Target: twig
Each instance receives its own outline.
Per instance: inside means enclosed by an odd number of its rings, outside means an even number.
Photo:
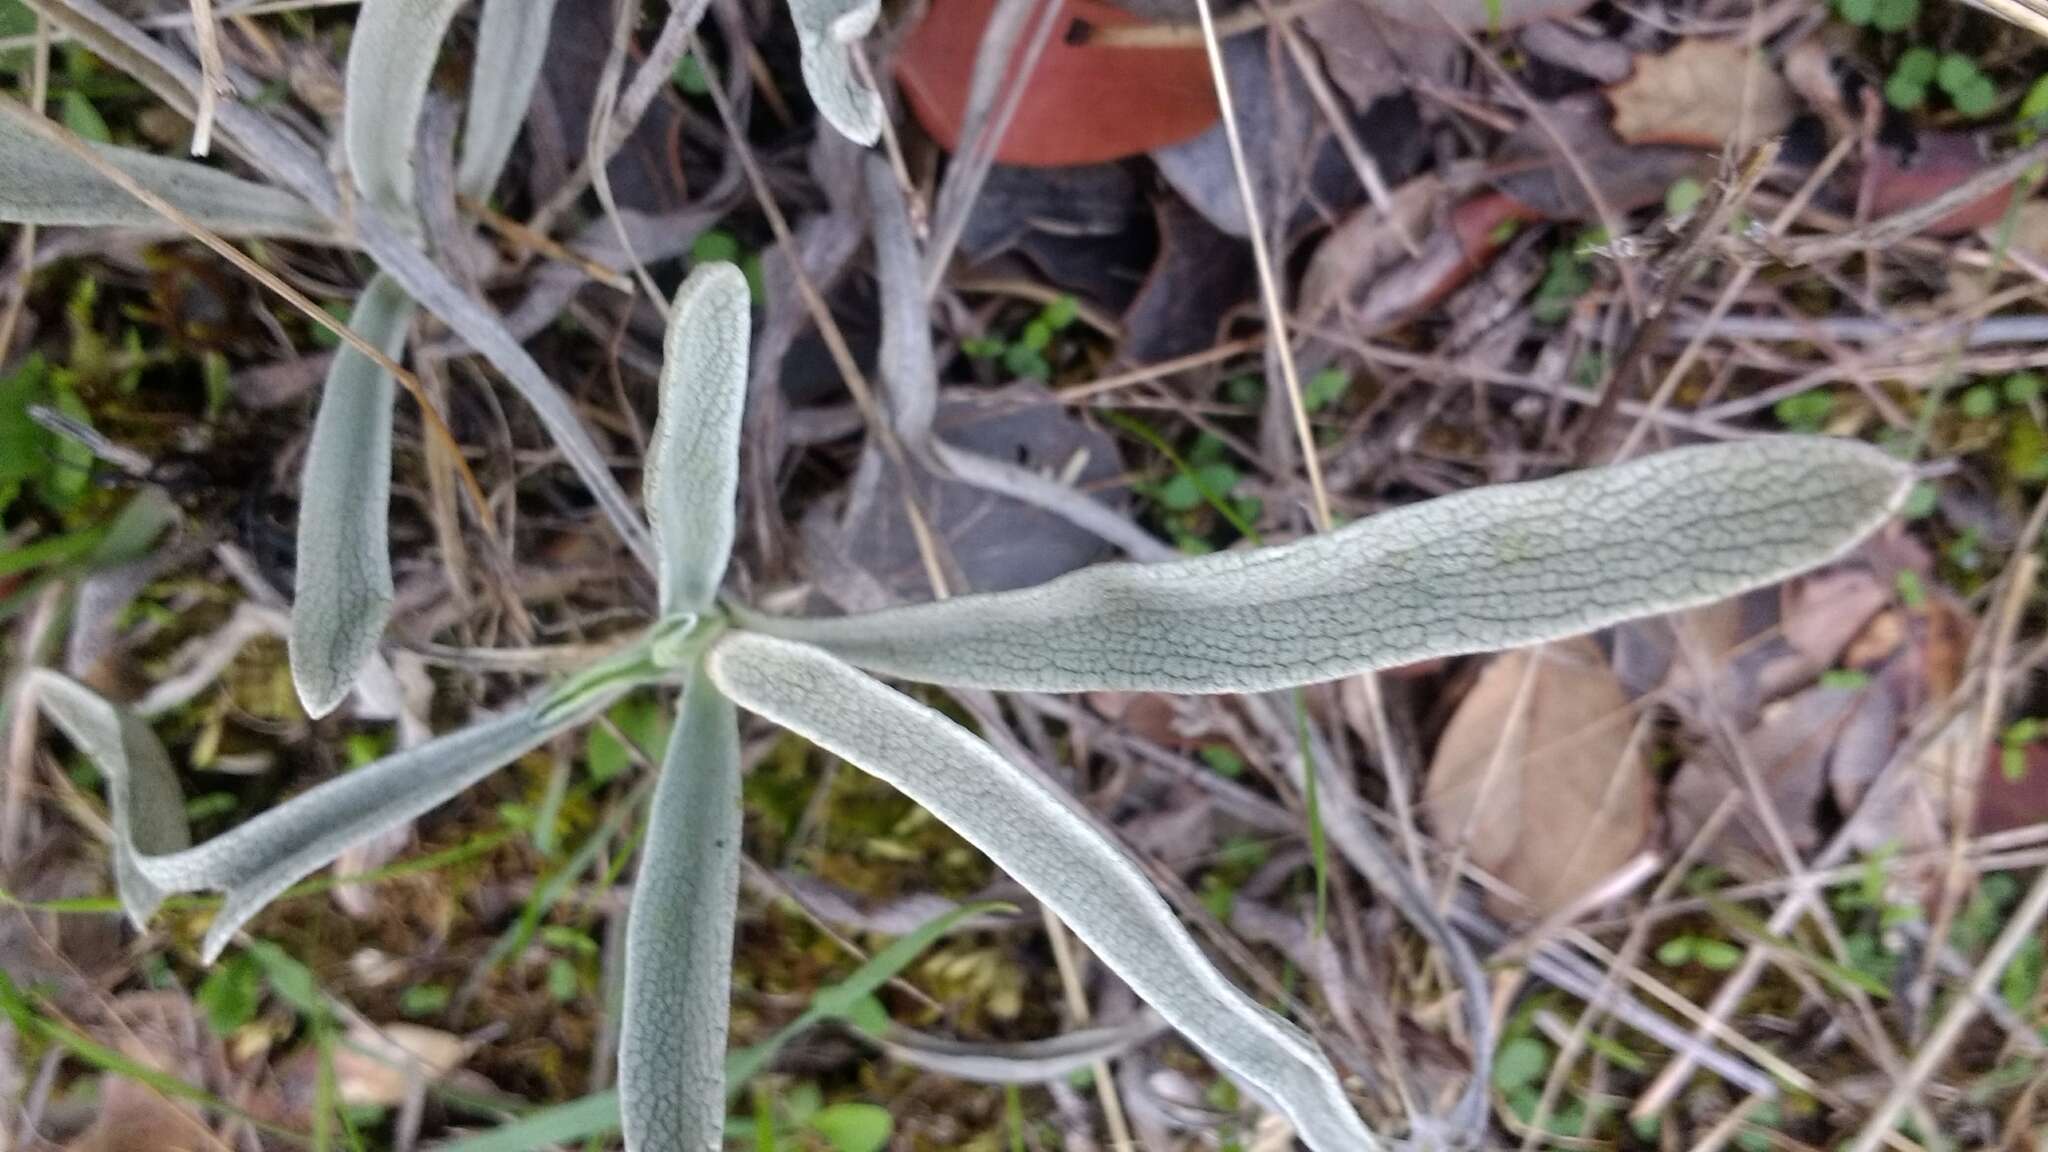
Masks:
[[[622,93],[613,81],[608,93],[601,87],[600,103],[609,95],[616,100],[604,107],[606,123],[601,127],[593,123],[589,136],[602,142],[602,148],[589,152],[570,177],[529,220],[529,226],[538,231],[551,231],[556,218],[570,209],[637,128],[657,94],[671,81],[675,68],[695,40],[694,32],[709,0],[682,0],[670,3],[664,26]],[[627,13],[638,12],[637,2],[626,7]]]
[[[1758,264],[1746,261],[1737,268],[1710,311],[1679,357],[1667,371],[1648,403],[1646,413],[1659,412],[1666,408],[1684,376],[1703,351],[1708,337],[1757,273]],[[1846,139],[1836,145],[1772,221],[1767,230],[1769,236],[1782,235],[1837,166],[1847,157],[1855,141]],[[1614,459],[1625,459],[1632,454],[1647,432],[1648,415],[1637,421]],[[1753,179],[1748,186],[1752,191],[1755,186]]]
[[[1805,264],[1883,248],[1912,236],[1927,226],[2014,183],[2031,168],[2048,157],[2048,139],[2044,139],[2014,153],[1936,197],[1840,235],[1790,242],[1776,253],[1789,264]]]
[[[614,153],[612,134],[615,127],[614,114],[621,96],[619,87],[640,7],[639,0],[624,0],[616,5],[612,42],[598,81],[586,138],[585,156],[597,159],[579,169],[579,173],[587,173],[605,216],[612,226],[629,270],[657,310],[666,316],[668,303],[638,255],[619,210],[609,181],[609,159]],[[670,3],[670,26],[686,14],[692,27],[703,11],[703,0],[685,0]],[[535,226],[533,230],[545,233],[546,227]]]
[[[1023,9],[1035,0],[999,0],[977,48],[965,119],[966,144],[951,166],[938,193],[933,212],[932,237],[925,255],[924,295],[928,300],[935,295],[976,200],[1038,63],[1066,6],[1058,0],[1037,0],[1038,16],[1020,53],[1014,52],[1022,26]]]
[[[18,665],[9,688],[6,760],[0,769],[6,772],[4,787],[0,787],[0,864],[12,868],[24,859],[23,834],[38,725],[38,710],[28,675],[40,662],[44,650],[50,645],[66,585],[60,581],[52,581],[36,596],[32,609],[21,622],[17,650]]]
[[[1296,64],[1298,73],[1322,113],[1340,149],[1358,177],[1370,202],[1385,220],[1410,257],[1421,257],[1422,249],[1403,215],[1395,210],[1391,195],[1377,161],[1363,144],[1324,74],[1323,69],[1301,34],[1287,21],[1278,19],[1276,14],[1274,24]]]
[[[1202,23],[1157,22],[1110,27],[1088,26],[1080,42],[1101,47],[1164,49],[1183,49],[1204,45],[1207,38]],[[1332,0],[1294,0],[1262,9],[1256,5],[1247,5],[1214,20],[1215,36],[1227,39],[1257,31],[1270,25],[1277,26],[1313,11]]]
[[[220,98],[233,94],[225,73],[225,65],[219,42],[219,28],[214,14],[212,0],[189,0],[202,75],[190,151],[195,156],[209,155],[216,109]]]
[[[2023,539],[2014,555],[1998,607],[1988,650],[1983,695],[1961,762],[1949,781],[1950,838],[1936,908],[1929,930],[1931,941],[1946,941],[1966,882],[1968,822],[1976,810],[1986,751],[1994,740],[2006,706],[2006,665],[2023,615],[2033,593],[2041,564],[2030,540]],[[1909,1003],[1928,1004],[1940,954],[1938,948],[1927,948],[1910,990]],[[2048,505],[2048,494],[2037,503],[2037,512]]]
[[[1581,461],[1587,458],[1635,370],[1652,346],[1660,342],[1678,296],[1685,290],[1712,237],[1723,233],[1778,157],[1779,142],[1767,141],[1752,154],[1738,177],[1710,209],[1701,213],[1668,267],[1668,275],[1655,312],[1640,323],[1607,378],[1598,407],[1572,432]],[[1704,345],[1704,336],[1697,336],[1664,376],[1650,400],[1652,410],[1662,407]],[[1726,311],[1754,271],[1746,264],[1716,303],[1717,311]],[[1639,419],[1614,458],[1620,460],[1632,455],[1649,423]],[[1711,316],[1705,330],[1711,330]]]
[[[1315,521],[1320,530],[1328,531],[1333,523],[1318,450],[1308,416],[1287,330],[1287,312],[1282,302],[1256,194],[1252,184],[1210,0],[1197,0],[1211,75],[1232,160],[1239,198],[1242,204],[1270,336],[1269,347],[1276,354],[1312,492]]]
[[[263,2],[223,5],[221,14],[230,17],[250,17],[313,10],[332,7],[355,7],[362,0],[261,0]],[[177,28],[194,23],[193,11],[189,8],[183,12],[163,13],[142,17],[135,22],[140,26],[150,28]],[[36,42],[36,35],[31,33],[18,36],[0,37],[0,53],[33,48]],[[74,38],[68,31],[59,30],[50,38],[53,43],[69,42]]]
[[[635,290],[630,275],[604,265],[565,246],[545,233],[536,231],[525,223],[503,215],[489,205],[466,196],[458,196],[458,204],[463,210],[472,214],[488,228],[510,242],[533,251],[551,260],[573,267],[604,286],[632,295]]]

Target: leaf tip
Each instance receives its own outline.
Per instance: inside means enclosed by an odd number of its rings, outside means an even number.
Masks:
[[[307,621],[307,614],[294,610],[287,642],[288,661],[295,694],[309,718],[320,719],[335,710],[350,694],[360,670],[374,652],[389,611],[389,599],[360,605],[350,625],[335,627]],[[373,621],[374,627],[363,625]]]

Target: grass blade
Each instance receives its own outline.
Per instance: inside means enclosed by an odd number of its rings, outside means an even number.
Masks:
[[[724,1124],[726,1042],[741,830],[741,764],[735,709],[699,674],[686,689],[656,789],[627,925],[624,1004],[619,1054],[619,1090],[628,1150],[717,1149]]]
[[[347,696],[363,663],[373,654],[387,624],[394,595],[387,538],[391,445],[395,382],[389,373],[352,347],[343,346],[329,368],[302,476],[289,652],[294,687],[309,716],[323,717]],[[415,306],[394,281],[381,275],[374,277],[357,300],[349,325],[395,359],[402,350]]]
[[[108,226],[163,231],[168,222],[74,155],[32,133],[9,117],[0,117],[0,222],[57,226]],[[153,155],[127,148],[92,143],[91,147],[121,170],[209,228],[224,235],[289,238],[334,243],[337,235],[328,222],[301,199],[278,189],[244,180],[203,164]]]
[[[477,1135],[434,1146],[430,1152],[539,1152],[573,1144],[618,1130],[621,1121],[618,1090],[608,1090],[538,1110],[511,1122]]]
[[[465,114],[461,153],[457,167],[458,193],[480,202],[488,199],[510,155],[533,96],[547,48],[556,0],[483,0],[479,23],[478,40]]]
[[[1141,1012],[1127,1020],[1040,1040],[1007,1043],[967,1042],[896,1028],[872,1041],[894,1060],[937,1074],[981,1084],[1030,1085],[1062,1080],[1092,1068],[1098,1062],[1114,1059],[1166,1031],[1165,1022],[1152,1012]]]
[[[1836,557],[1888,518],[1910,490],[1911,472],[1874,448],[1847,440],[1792,437],[1680,449],[1620,465],[1533,482],[1483,488],[1383,513],[1330,533],[1283,545],[1155,565],[1103,564],[1027,590],[979,595],[843,618],[801,621],[736,610],[748,628],[818,645],[871,672],[938,684],[1027,691],[1131,690],[1189,693],[1272,691],[1428,658],[1525,645],[1588,631],[1626,619],[1703,604],[1787,577]]]
[[[711,262],[695,269],[676,292],[667,330],[660,384],[660,408],[644,483],[644,498],[657,552],[661,614],[699,613],[713,601],[727,565],[735,532],[738,448],[748,375],[751,300],[745,278],[735,265]]]
[[[364,0],[358,11],[345,71],[343,129],[345,149],[357,188],[374,205],[402,224],[415,219],[414,151],[418,125],[446,28],[463,0]]]
[[[880,14],[879,0],[790,0],[790,9],[799,40],[801,71],[805,84],[822,118],[848,139],[867,147],[879,141],[884,113],[880,96],[864,80],[851,59],[860,41],[872,28]]]
[[[816,991],[805,1011],[770,1037],[733,1054],[727,1061],[728,1095],[738,1092],[738,1088],[772,1063],[783,1047],[826,1020],[851,1020],[860,1003],[884,987],[941,938],[969,919],[988,913],[1014,911],[1013,906],[993,901],[963,905],[933,917],[871,956],[844,980]]]
[[[909,699],[815,647],[742,632],[729,634],[714,646],[707,661],[711,677],[734,700],[897,787],[971,842],[1060,916],[1095,954],[1211,1059],[1284,1112],[1315,1152],[1358,1152],[1378,1145],[1353,1110],[1330,1063],[1308,1038],[1240,990],[1212,965],[1143,873],[1073,800],[1032,773],[1016,766],[936,711]]]

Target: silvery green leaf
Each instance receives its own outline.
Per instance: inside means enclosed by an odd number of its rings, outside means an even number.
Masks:
[[[363,0],[358,11],[345,70],[343,128],[346,153],[358,190],[379,209],[403,223],[414,220],[415,182],[413,163],[417,130],[439,50],[450,20],[464,0]]]
[[[592,698],[584,709],[543,719],[535,707],[524,705],[346,773],[199,845],[183,848],[183,808],[166,758],[141,722],[82,687],[49,673],[40,673],[38,686],[53,717],[110,782],[117,859],[130,861],[118,877],[130,915],[146,915],[166,893],[207,890],[226,895],[202,945],[202,958],[210,964],[242,925],[276,897],[353,845],[413,820],[566,729],[583,722],[618,698],[622,691]]]
[[[67,677],[45,670],[31,671],[27,690],[78,749],[105,777],[112,824],[115,830],[114,859],[117,888],[125,912],[139,929],[144,926],[167,892],[141,868],[139,860],[177,852],[190,844],[182,793],[167,754],[146,723]]]
[[[324,716],[345,698],[362,665],[374,651],[388,620],[394,593],[387,542],[391,441],[395,383],[391,374],[351,346],[338,349],[326,379],[302,475],[289,654],[294,687],[309,716]],[[363,289],[350,318],[350,326],[367,341],[395,358],[401,353],[415,305],[393,281],[379,274]]]
[[[457,166],[457,190],[462,194],[478,201],[487,200],[510,155],[531,102],[545,56],[556,0],[484,0],[465,115],[461,154]]]
[[[7,115],[0,118],[0,222],[60,226],[111,226],[160,230],[173,225],[67,150],[40,137]],[[305,202],[282,190],[247,181],[205,165],[108,145],[87,145],[137,181],[212,231],[229,236],[265,236],[333,242],[335,230]]]
[[[737,720],[732,705],[699,673],[686,688],[652,803],[627,926],[624,1008],[619,1055],[620,1101],[628,1152],[719,1148],[726,1107],[726,1039],[741,830],[741,773]]]
[[[166,871],[188,878],[182,889],[220,890],[227,896],[205,938],[201,954],[210,963],[248,919],[295,883],[333,860],[346,848],[419,817],[564,730],[584,721],[614,697],[593,701],[593,709],[543,721],[525,705],[354,770],[270,810],[222,835],[163,861]]]
[[[867,147],[879,141],[884,110],[880,96],[863,79],[851,60],[861,39],[871,30],[880,14],[879,0],[790,0],[790,9],[799,40],[801,70],[805,85],[822,117],[848,139]]]
[[[1037,1084],[1063,1080],[1104,1060],[1115,1059],[1166,1031],[1166,1023],[1153,1012],[1143,1011],[1126,1020],[1040,1040],[1017,1042],[967,1042],[896,1027],[868,1040],[898,1062],[955,1079],[987,1084]]]
[[[941,714],[883,685],[817,647],[735,631],[714,644],[706,664],[712,679],[731,699],[895,786],[981,850],[1058,915],[1093,952],[1213,1061],[1279,1108],[1316,1152],[1359,1152],[1378,1146],[1348,1102],[1333,1067],[1307,1037],[1237,988],[1212,965],[1140,869],[1073,800],[1036,774],[1012,763]]]
[[[1700,605],[1793,575],[1837,556],[1892,515],[1911,486],[1909,469],[1874,448],[1841,439],[1791,437],[1679,449],[1619,465],[1532,482],[1483,488],[1389,511],[1329,533],[1278,546],[1155,565],[1103,564],[1027,590],[979,595],[843,618],[804,620],[738,613],[748,628],[817,644],[859,666],[891,676],[949,685],[1032,691],[1126,690],[1192,693],[1269,691],[1429,658],[1533,644],[1646,615]]]
[[[698,613],[713,600],[726,568],[734,534],[738,445],[747,384],[751,297],[743,274],[730,263],[708,263],[695,269],[676,292],[669,319],[660,384],[660,408],[644,480],[644,499],[657,548],[661,614]]]

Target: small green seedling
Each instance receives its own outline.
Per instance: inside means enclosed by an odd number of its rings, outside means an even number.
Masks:
[[[1819,433],[1835,410],[1835,398],[1830,392],[1815,390],[1786,397],[1775,404],[1773,411],[1780,424],[1790,431],[1810,434]]]
[[[765,1091],[757,1094],[753,1115],[727,1123],[726,1137],[758,1149],[809,1149],[821,1145],[835,1152],[883,1152],[893,1131],[893,1119],[887,1110],[876,1105],[859,1102],[823,1103],[823,1093],[816,1084],[798,1083],[771,1098]]]
[[[1689,217],[1705,197],[1705,188],[1699,180],[1691,177],[1685,177],[1673,183],[1667,190],[1664,206],[1665,214],[1674,221],[1681,221]]]
[[[1884,32],[1899,32],[1908,29],[1917,21],[1919,13],[1919,0],[1836,0],[1835,7],[1842,19],[1853,26],[1870,28]]]
[[[1025,325],[1014,339],[991,336],[969,338],[962,341],[961,350],[972,359],[999,361],[1006,372],[1015,377],[1045,381],[1051,379],[1052,367],[1046,355],[1055,336],[1069,328],[1078,317],[1078,302],[1071,296],[1062,295],[1049,302]]]
[[[2028,773],[2028,748],[2048,734],[2048,722],[2038,717],[2027,717],[2016,721],[2006,727],[2000,736],[2001,771],[2006,780],[2018,784]]]
[[[1538,286],[1531,307],[1531,314],[1540,324],[1558,324],[1568,317],[1577,301],[1594,286],[1591,250],[1607,242],[1604,229],[1591,229],[1582,233],[1568,243],[1559,245],[1550,252],[1545,276]]]
[[[1930,87],[1942,91],[1956,111],[1967,117],[1979,118],[1988,114],[1997,103],[1997,88],[1968,55],[1955,52],[1940,54],[1921,46],[1914,46],[1901,54],[1884,86],[1886,101],[1901,111],[1916,111],[1926,104]]]
[[[1712,971],[1721,972],[1732,970],[1741,960],[1744,951],[1738,946],[1722,939],[1690,935],[1681,935],[1668,940],[1658,948],[1656,955],[1658,962],[1668,967],[1695,965]]]

